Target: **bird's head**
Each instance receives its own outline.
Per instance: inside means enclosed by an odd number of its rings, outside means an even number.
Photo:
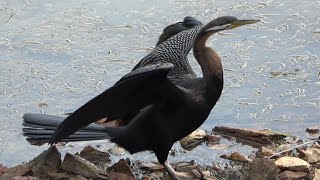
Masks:
[[[193,17],[188,16],[186,17],[185,17],[182,23],[185,27],[190,28],[192,28],[198,25],[201,25],[202,24],[201,21],[198,20]]]
[[[216,32],[231,29],[233,29],[243,25],[255,23],[260,21],[258,20],[240,20],[235,17],[231,16],[222,16],[224,17],[219,17],[213,20],[203,27],[203,31],[204,31],[211,34]]]

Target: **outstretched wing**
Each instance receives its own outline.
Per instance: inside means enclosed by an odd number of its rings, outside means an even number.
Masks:
[[[50,143],[56,143],[74,133],[80,129],[102,118],[111,116],[112,117],[120,117],[129,112],[137,112],[141,109],[151,104],[155,104],[168,94],[179,94],[178,96],[184,93],[179,88],[170,82],[167,78],[167,74],[173,67],[173,65],[169,63],[163,63],[142,67],[137,69],[124,76],[121,80],[113,86],[91,100],[82,106],[64,120],[56,130],[52,137]]]

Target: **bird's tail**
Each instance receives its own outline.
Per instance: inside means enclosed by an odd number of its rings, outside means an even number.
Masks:
[[[64,117],[42,114],[25,114],[23,117],[24,121],[23,122],[23,135],[27,137],[27,141],[28,141],[32,144],[36,144],[40,145],[41,144],[48,143],[52,137],[52,135],[57,127],[58,127],[65,118]],[[72,135],[67,138],[60,140],[66,142],[85,141],[94,140],[111,139],[107,131],[108,128],[101,125],[91,124],[86,127],[81,129]]]

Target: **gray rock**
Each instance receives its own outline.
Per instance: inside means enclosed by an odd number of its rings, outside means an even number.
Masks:
[[[248,180],[266,180],[277,179],[280,172],[280,169],[275,165],[274,160],[268,159],[259,158],[255,158],[250,164],[250,168],[248,178]]]

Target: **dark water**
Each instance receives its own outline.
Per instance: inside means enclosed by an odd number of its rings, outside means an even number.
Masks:
[[[154,46],[161,31],[169,23],[180,21],[189,14],[205,22],[222,15],[233,15],[243,19],[260,19],[262,23],[225,32],[210,39],[209,45],[215,48],[223,60],[225,71],[225,88],[221,98],[202,128],[209,131],[215,126],[222,125],[262,129],[266,128],[300,136],[302,139],[309,136],[303,131],[307,127],[319,124],[320,110],[320,65],[319,50],[320,28],[319,1],[208,1],[194,0],[148,1],[139,0],[133,1],[118,0],[110,1],[71,1],[65,2],[43,1],[5,0],[0,3],[0,132],[0,163],[12,166],[32,158],[48,147],[36,147],[29,145],[21,134],[22,115],[27,112],[41,112],[58,115],[72,111],[111,85],[127,72]],[[209,164],[219,159],[218,155],[227,151],[252,151],[249,147],[232,146],[226,150],[212,150],[203,145],[190,152],[171,157],[172,161],[196,159],[200,162]],[[150,160],[155,158],[150,152],[134,154],[133,158]],[[89,143],[78,143],[75,148],[67,147],[62,150],[75,152]],[[199,75],[201,71],[193,58],[191,63]],[[104,148],[113,146],[107,143]],[[41,103],[49,105],[39,107]],[[173,148],[179,148],[178,143]]]

